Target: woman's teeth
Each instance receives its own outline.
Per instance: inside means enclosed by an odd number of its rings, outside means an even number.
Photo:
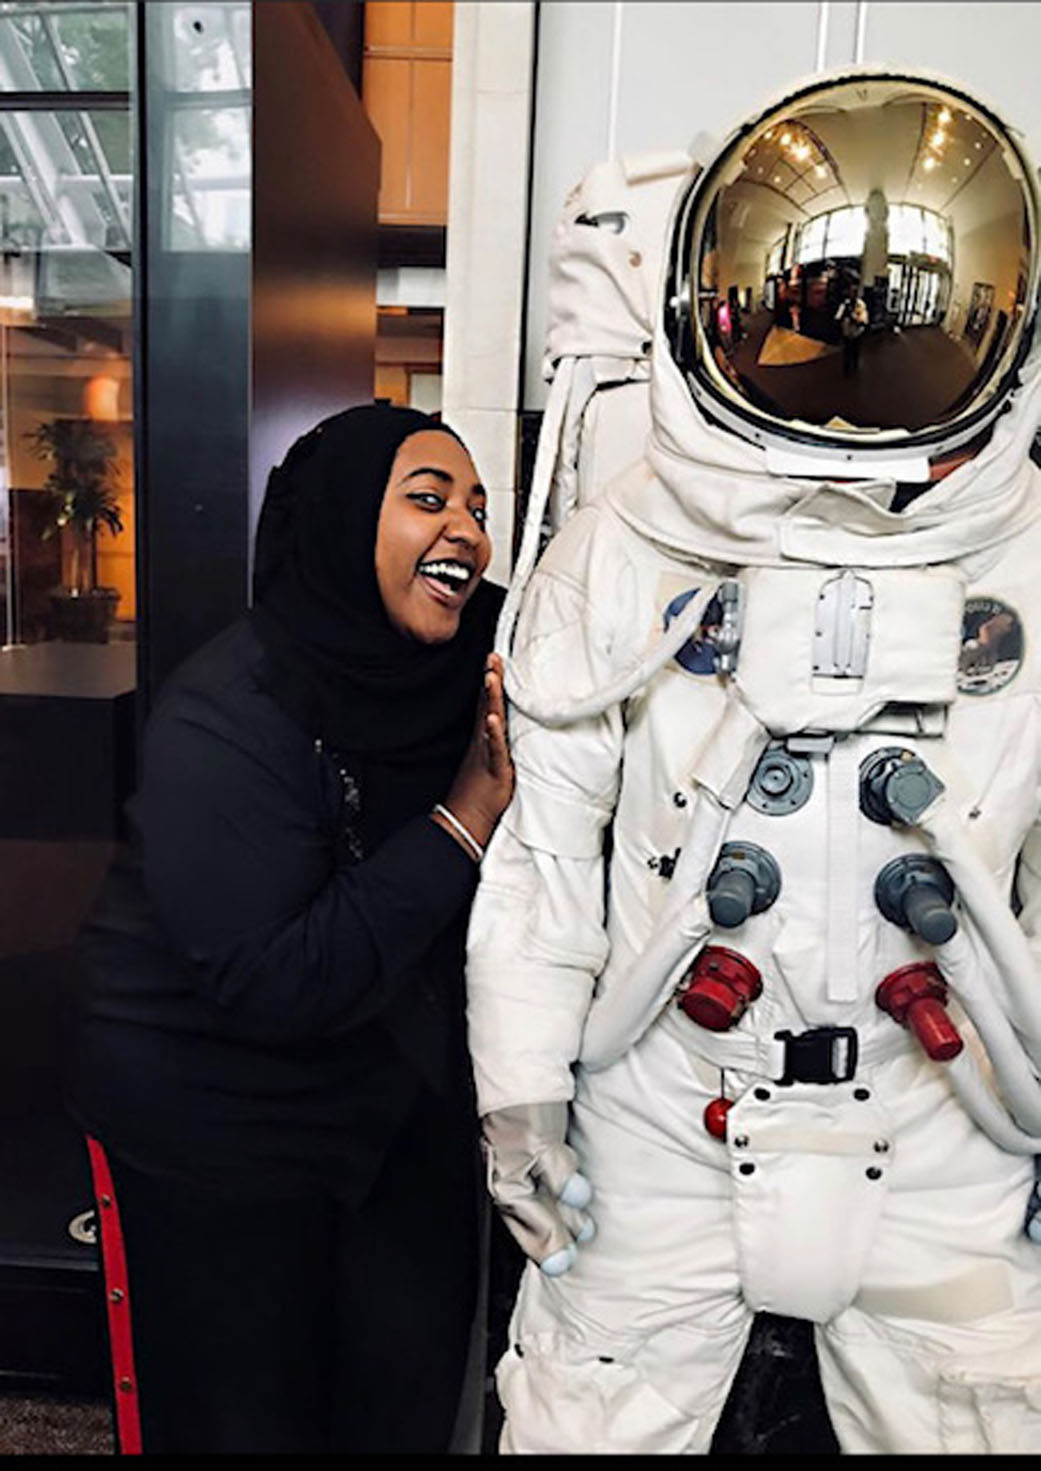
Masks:
[[[461,563],[446,561],[437,561],[421,564],[418,569],[420,574],[439,584],[450,593],[460,592],[467,586],[473,575],[473,570]]]

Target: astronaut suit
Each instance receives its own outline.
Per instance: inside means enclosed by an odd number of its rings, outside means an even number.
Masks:
[[[652,431],[644,455],[559,529],[523,595],[507,676],[517,788],[484,861],[468,942],[469,1022],[491,1193],[529,1257],[498,1376],[506,1452],[706,1452],[757,1310],[812,1320],[831,1422],[844,1452],[1041,1451],[1041,1247],[1030,1238],[1035,1156],[1041,1147],[1041,476],[1028,456],[1041,413],[1037,178],[1019,143],[988,107],[941,80],[861,68],[812,80],[744,125],[677,191],[650,356]],[[855,375],[845,375],[835,309],[854,283],[870,312]],[[797,283],[798,318],[779,307]]]

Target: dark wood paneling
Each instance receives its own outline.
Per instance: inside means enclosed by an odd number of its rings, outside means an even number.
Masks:
[[[326,415],[372,398],[376,328],[376,208],[379,180],[379,142],[312,6],[285,0],[268,0],[254,7],[254,94],[253,413],[251,444],[251,512],[255,523],[270,467],[280,461],[293,440]]]
[[[312,0],[314,10],[325,29],[355,91],[360,94],[361,84],[365,4],[360,0]]]

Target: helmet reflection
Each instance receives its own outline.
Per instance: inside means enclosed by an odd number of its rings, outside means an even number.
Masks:
[[[944,87],[901,78],[860,78],[812,87],[741,134],[695,185],[680,225],[690,328],[677,334],[678,357],[699,395],[726,405],[749,425],[819,429],[821,440],[849,443],[865,432],[932,433],[959,422],[976,421],[1021,355],[1036,285],[1037,204],[1034,186],[1012,136],[975,104]]]

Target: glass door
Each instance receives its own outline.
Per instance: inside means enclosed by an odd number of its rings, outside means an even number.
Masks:
[[[0,1258],[0,1373],[87,1387],[101,1370],[91,1194],[83,1140],[62,1109],[57,1044],[61,1002],[74,974],[74,938],[120,837],[121,809],[132,779],[137,627],[134,440],[135,7],[118,0],[34,4],[0,0]]]
[[[130,18],[128,5],[104,0],[94,4],[0,3],[0,494],[3,504],[3,646],[24,651],[39,643],[132,643],[135,613],[131,358],[132,153],[130,105]],[[82,651],[23,652],[6,666],[23,671],[79,665]],[[117,663],[91,649],[81,657],[100,670]]]

